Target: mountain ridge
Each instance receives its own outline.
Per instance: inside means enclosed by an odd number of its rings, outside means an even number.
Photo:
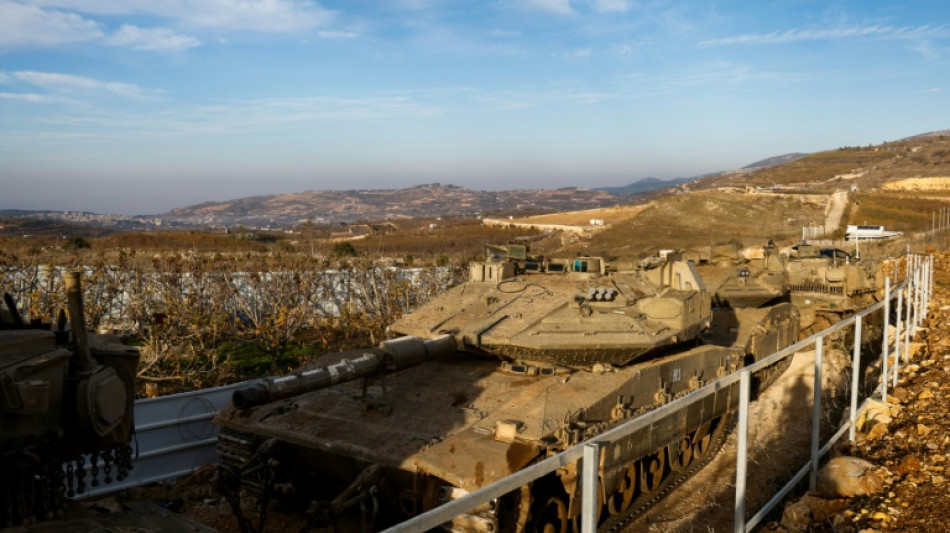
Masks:
[[[221,202],[208,202],[174,209],[159,216],[165,220],[186,224],[215,225],[247,224],[252,225],[294,225],[309,221],[316,223],[347,223],[362,220],[375,220],[432,217],[439,216],[476,216],[489,213],[498,214],[536,210],[578,209],[604,207],[617,204],[620,198],[606,191],[574,187],[554,189],[525,189],[501,191],[478,191],[455,185],[432,183],[400,189],[367,189],[311,191],[240,198]]]

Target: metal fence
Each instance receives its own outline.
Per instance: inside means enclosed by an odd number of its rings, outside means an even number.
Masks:
[[[889,277],[886,282],[884,299],[851,317],[775,353],[753,364],[574,447],[455,500],[387,529],[386,533],[422,532],[427,531],[555,471],[580,460],[582,497],[581,526],[584,533],[595,532],[598,513],[598,471],[601,447],[649,427],[668,416],[721,390],[739,383],[738,441],[736,463],[735,532],[742,533],[756,526],[773,509],[808,475],[811,488],[815,487],[820,460],[847,431],[850,441],[855,441],[856,413],[868,403],[869,396],[859,405],[859,370],[862,359],[862,324],[867,316],[881,310],[884,320],[882,345],[880,383],[874,390],[886,400],[889,381],[896,387],[899,364],[908,360],[910,340],[926,315],[933,288],[933,255],[907,254],[904,280],[892,287]],[[748,424],[752,374],[812,346],[815,350],[815,376],[810,460],[761,508],[748,519],[746,507],[746,475],[748,463]],[[821,371],[825,337],[850,327],[854,328],[850,414],[828,441],[822,444],[820,440],[820,416],[822,388]],[[889,327],[892,307],[896,314],[894,339],[890,338]]]

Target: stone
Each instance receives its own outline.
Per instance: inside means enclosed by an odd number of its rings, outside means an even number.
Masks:
[[[932,399],[934,397],[933,393],[929,390],[925,390],[918,394],[917,398],[920,400]]]
[[[875,465],[865,460],[854,457],[843,456],[831,459],[819,472],[815,491],[818,495],[830,498],[851,498],[857,496],[868,495],[880,492],[883,486],[883,480],[880,475],[875,472]]]
[[[886,424],[891,422],[890,410],[891,406],[885,402],[873,400],[869,400],[864,410],[858,413],[856,420],[856,428],[863,431],[865,425],[872,425],[872,422],[877,423],[882,423]]]
[[[897,401],[892,403],[905,403],[913,397],[911,392],[904,388],[898,388],[894,390],[888,396],[888,401],[897,400]]]
[[[908,358],[912,359],[916,358],[923,350],[926,345],[925,343],[917,341],[911,341],[908,346]],[[918,327],[918,332],[920,329]]]
[[[919,472],[922,467],[922,464],[918,457],[914,455],[909,455],[904,457],[900,464],[892,470],[895,474],[902,475]]]
[[[933,429],[923,424],[917,424],[917,431],[918,435],[923,436],[925,436],[929,434],[933,431]]]
[[[790,532],[800,532],[809,531],[813,523],[824,523],[830,520],[847,507],[848,501],[843,499],[827,499],[807,494],[790,504],[786,505],[781,522],[781,526]]]
[[[874,440],[878,439],[882,437],[888,433],[888,427],[886,423],[876,423],[869,429],[865,435],[865,440]]]

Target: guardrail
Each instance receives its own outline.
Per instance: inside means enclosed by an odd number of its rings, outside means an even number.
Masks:
[[[820,460],[847,431],[851,442],[855,441],[856,413],[868,403],[869,396],[858,406],[859,385],[858,381],[862,346],[861,335],[863,319],[872,313],[883,310],[885,324],[882,342],[880,383],[872,392],[880,391],[881,397],[886,400],[889,380],[896,386],[899,363],[909,359],[909,343],[926,315],[933,288],[933,255],[907,254],[904,280],[893,287],[886,279],[884,299],[853,316],[738,371],[574,447],[455,500],[387,529],[386,533],[424,532],[429,530],[579,460],[582,493],[581,526],[584,533],[596,532],[598,495],[597,485],[600,447],[647,428],[673,413],[737,383],[740,388],[736,469],[736,488],[734,532],[743,533],[755,526],[808,474],[811,488],[815,487]],[[751,374],[813,345],[815,349],[815,377],[810,460],[753,516],[746,518],[746,476],[748,461],[748,427]],[[850,416],[824,445],[820,444],[821,370],[825,336],[854,327],[855,337],[852,358],[852,374]],[[890,311],[896,297],[896,328],[892,353],[889,335]],[[889,367],[890,353],[894,354],[894,365]]]
[[[260,381],[253,380],[226,386],[146,399],[136,400],[134,410],[133,467],[125,479],[106,484],[102,483],[76,495],[73,499],[84,499],[189,474],[204,464],[218,464],[218,455],[216,450],[219,428],[211,422],[216,413],[230,401],[233,390]],[[85,467],[89,472],[92,466],[88,456]],[[100,461],[100,468],[105,464]]]

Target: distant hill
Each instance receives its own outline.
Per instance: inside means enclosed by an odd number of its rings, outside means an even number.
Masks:
[[[796,153],[792,153],[771,157],[758,161],[741,168],[745,170],[767,168],[793,161],[809,155],[810,154],[794,152]]]
[[[688,182],[694,178],[677,178],[669,180],[662,180],[650,177],[642,179],[624,186],[606,187],[595,188],[594,190],[603,191],[620,196],[638,195],[669,187],[673,187]]]
[[[896,142],[917,140],[928,138],[931,137],[950,136],[950,130],[944,129],[946,130],[940,130],[924,133],[902,139]]]
[[[458,186],[435,183],[400,189],[329,191],[308,191],[297,193],[251,197],[219,202],[210,202],[175,209],[160,216],[164,221],[200,225],[226,225],[241,224],[255,226],[279,225],[284,226],[311,221],[318,224],[375,220],[516,213],[520,212],[570,210],[602,207],[616,205],[620,199],[607,191],[571,187],[552,190],[477,191]]]

